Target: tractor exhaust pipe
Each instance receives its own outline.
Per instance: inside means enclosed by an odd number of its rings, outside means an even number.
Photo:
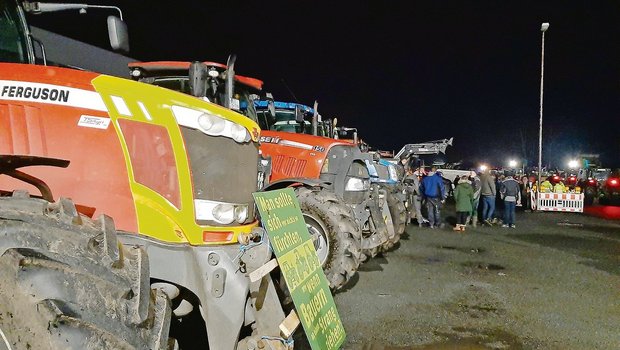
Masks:
[[[227,64],[226,80],[225,93],[225,97],[224,106],[230,110],[232,103],[233,92],[234,86],[234,74],[235,76],[234,66],[236,59],[236,55],[233,54],[228,57]]]

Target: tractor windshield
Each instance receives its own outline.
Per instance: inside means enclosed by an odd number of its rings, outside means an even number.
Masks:
[[[259,121],[261,128],[275,131],[295,133],[312,134],[312,126],[310,122],[304,119],[303,125],[295,120],[295,115],[294,111],[288,110],[276,110],[276,115],[274,119],[267,110],[262,109],[257,112]]]
[[[181,77],[164,77],[162,78],[156,78],[153,82],[153,84],[161,87],[176,91],[181,92],[188,94],[191,94],[191,90],[189,84],[189,79]]]
[[[236,88],[234,94],[231,108],[241,114],[256,122],[258,121],[257,113],[248,91]],[[165,88],[185,93],[191,95],[192,93],[188,77],[186,76],[168,76],[166,77],[155,77],[149,83]],[[216,96],[199,96],[205,98],[206,98],[211,102],[219,105],[223,105],[224,94],[223,85],[218,86]]]
[[[23,15],[15,1],[11,0],[0,0],[0,62],[27,63],[31,62],[31,54],[25,21]]]
[[[295,115],[293,111],[284,111],[280,110],[276,112],[276,116],[274,124],[270,128],[271,130],[288,132],[297,133],[312,134],[312,130],[311,123],[305,120],[303,121],[303,125],[295,120]]]

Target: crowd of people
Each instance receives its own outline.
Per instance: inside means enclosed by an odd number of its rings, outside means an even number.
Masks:
[[[516,228],[515,213],[518,208],[524,211],[532,211],[532,195],[536,190],[536,178],[526,176],[516,178],[514,173],[508,172],[499,174],[491,170],[477,172],[471,171],[469,175],[465,175],[455,178],[453,194],[456,210],[456,223],[453,229],[463,233],[468,225],[476,227],[480,221],[484,226],[495,226],[500,225],[505,228]],[[446,200],[449,190],[441,172],[436,167],[432,167],[428,173],[421,168],[415,169],[406,169],[405,183],[408,195],[409,211],[408,222],[416,222],[421,227],[427,226],[431,228],[444,227],[441,215],[441,209]],[[502,209],[501,216],[498,209]]]

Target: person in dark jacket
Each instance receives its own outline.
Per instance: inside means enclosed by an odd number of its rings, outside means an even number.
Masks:
[[[518,181],[513,178],[512,174],[508,174],[502,182],[500,186],[500,191],[501,197],[504,202],[504,221],[502,227],[508,227],[515,228],[515,212],[516,204],[520,199],[520,187]]]
[[[466,223],[468,217],[472,211],[473,207],[474,195],[474,190],[467,175],[463,175],[460,179],[454,190],[454,197],[456,205],[457,223],[454,230],[463,232],[465,231]]]
[[[427,206],[429,224],[430,228],[442,227],[440,214],[441,204],[445,201],[446,193],[445,185],[441,173],[437,171],[436,167],[432,167],[429,175],[423,178],[420,186],[421,192]]]

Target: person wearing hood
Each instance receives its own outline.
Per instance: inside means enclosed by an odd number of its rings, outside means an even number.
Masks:
[[[500,190],[501,198],[503,199],[505,208],[504,213],[504,221],[502,227],[506,227],[515,228],[515,210],[516,204],[520,199],[520,189],[518,181],[514,179],[513,175],[510,172],[507,177],[503,180],[500,186]]]
[[[463,175],[460,179],[454,191],[454,197],[456,205],[457,223],[454,229],[456,231],[464,232],[465,230],[467,219],[473,209],[474,195],[474,190],[469,179],[467,175]]]

